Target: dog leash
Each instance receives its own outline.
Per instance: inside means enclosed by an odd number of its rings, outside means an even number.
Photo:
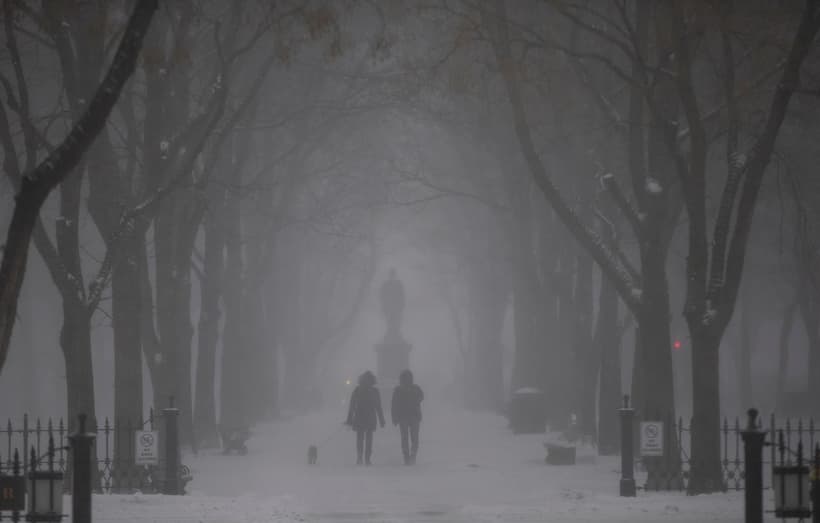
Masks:
[[[345,429],[346,425],[343,424],[336,429],[331,432],[326,438],[317,444],[317,446],[320,446],[325,444],[335,437],[340,432]]]

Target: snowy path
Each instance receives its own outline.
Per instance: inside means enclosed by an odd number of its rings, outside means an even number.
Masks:
[[[575,467],[553,467],[543,464],[543,435],[512,436],[505,428],[505,419],[487,414],[445,412],[428,414],[422,426],[421,447],[416,467],[402,466],[397,431],[391,427],[376,432],[372,467],[355,466],[354,434],[340,427],[343,411],[310,415],[259,427],[250,441],[248,456],[225,456],[210,454],[185,457],[194,474],[189,496],[174,498],[159,496],[95,496],[95,521],[231,522],[292,521],[312,521],[323,523],[374,522],[644,522],[657,521],[696,522],[715,521],[742,522],[742,494],[690,497],[678,494],[641,494],[635,499],[618,498],[618,459],[582,456]],[[306,466],[307,445],[320,442],[318,466]]]

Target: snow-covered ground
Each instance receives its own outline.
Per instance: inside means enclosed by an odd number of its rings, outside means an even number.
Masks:
[[[743,521],[743,493],[690,497],[675,493],[639,493],[637,498],[618,498],[618,458],[596,458],[592,452],[582,453],[576,466],[563,467],[544,464],[543,435],[511,435],[502,417],[464,412],[429,412],[422,426],[421,446],[417,466],[402,466],[398,434],[392,426],[376,432],[372,467],[355,466],[354,435],[341,426],[342,409],[284,420],[260,427],[252,435],[247,456],[223,456],[213,452],[183,458],[194,474],[189,496],[173,497],[154,495],[98,495],[93,498],[95,523],[133,521],[225,523],[238,522],[557,522],[704,522],[708,521],[739,522]],[[306,465],[307,446],[319,444],[318,465]]]

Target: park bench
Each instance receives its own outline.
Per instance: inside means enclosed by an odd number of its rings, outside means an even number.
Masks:
[[[246,443],[250,436],[250,430],[246,427],[220,427],[220,433],[223,449],[223,454],[227,455],[234,451],[241,455],[245,455],[248,451]]]

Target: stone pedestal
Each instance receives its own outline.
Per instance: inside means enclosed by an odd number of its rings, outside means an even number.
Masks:
[[[377,375],[380,385],[385,386],[391,386],[398,383],[399,374],[404,370],[410,368],[409,363],[409,356],[412,346],[402,339],[394,339],[392,340],[386,340],[376,345],[375,349],[377,356]]]
[[[380,291],[381,304],[387,328],[382,341],[375,346],[377,357],[377,378],[382,387],[390,387],[398,383],[399,374],[404,370],[409,368],[409,353],[411,349],[411,345],[405,341],[401,333],[401,325],[404,306],[404,290],[403,285],[396,275],[395,269],[390,269],[389,277],[382,285]]]

